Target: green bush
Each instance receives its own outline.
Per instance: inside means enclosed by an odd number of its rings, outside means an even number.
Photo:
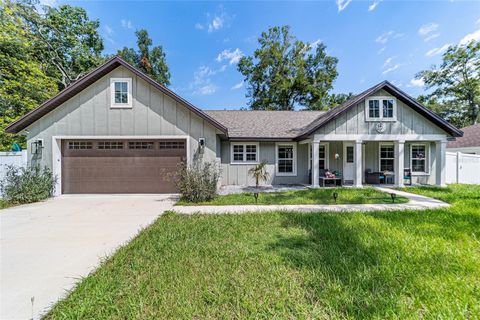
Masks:
[[[218,166],[215,162],[208,162],[196,161],[190,165],[183,163],[180,168],[176,183],[183,200],[189,202],[200,202],[212,200],[217,194],[217,185],[220,175],[220,170]]]
[[[52,196],[54,191],[56,179],[48,168],[41,169],[39,166],[22,168],[24,167],[9,166],[5,177],[1,183],[0,188],[3,199],[8,202],[14,204],[20,204],[36,202]]]

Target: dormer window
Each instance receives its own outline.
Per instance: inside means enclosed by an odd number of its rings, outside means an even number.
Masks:
[[[396,121],[396,99],[392,97],[373,97],[366,100],[366,108],[365,112],[367,121]]]
[[[132,90],[131,85],[132,81],[131,78],[111,78],[110,86],[111,94],[111,108],[132,108],[132,93],[131,95]]]

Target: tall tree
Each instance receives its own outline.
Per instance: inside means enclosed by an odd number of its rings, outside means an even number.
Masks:
[[[5,133],[5,127],[13,121],[27,112],[31,110],[56,93],[58,89],[55,80],[47,75],[45,71],[47,66],[38,61],[34,44],[36,39],[27,26],[18,14],[16,6],[11,3],[5,3],[0,9],[0,124],[0,150],[9,150],[13,142],[17,142],[21,144],[25,145],[25,137]]]
[[[427,105],[435,105],[437,112],[443,113],[444,117],[451,120],[455,124],[461,126],[468,124],[475,124],[479,121],[480,101],[480,42],[472,40],[469,44],[463,45],[451,46],[443,55],[443,60],[440,66],[435,66],[430,70],[426,70],[419,72],[415,78],[424,80],[427,89],[434,89],[427,97],[430,101]]]
[[[311,110],[328,110],[337,106],[345,102],[355,96],[352,92],[348,92],[350,93],[340,93],[336,94],[334,93],[330,94],[326,97],[325,98],[320,100],[314,105],[309,107],[308,109]]]
[[[247,83],[247,95],[250,99],[250,108],[256,110],[293,110],[297,105],[308,109],[312,108],[327,97],[338,74],[336,70],[338,59],[327,55],[325,45],[321,43],[314,47],[307,43],[298,40],[290,34],[290,28],[286,26],[278,27],[271,27],[267,32],[263,32],[258,40],[260,46],[253,55],[244,57],[239,61],[238,68]]]
[[[128,62],[134,65],[145,73],[149,75],[158,82],[164,85],[170,85],[170,74],[168,66],[166,62],[166,56],[161,45],[151,48],[153,43],[151,38],[150,38],[146,29],[136,30],[138,51],[132,48],[125,47],[117,52],[118,55]]]
[[[93,68],[99,65],[103,60],[102,52],[104,47],[103,41],[97,30],[100,24],[98,20],[90,20],[86,12],[83,8],[66,5],[62,5],[57,7],[41,6],[42,10],[38,10],[38,2],[30,0],[18,1],[19,13],[35,37],[36,54],[41,62],[49,67],[45,70],[48,75],[57,79],[59,89],[63,89],[81,77]]]

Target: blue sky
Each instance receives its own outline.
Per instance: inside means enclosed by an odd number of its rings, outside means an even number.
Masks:
[[[328,53],[340,59],[337,67],[339,75],[334,85],[334,92],[359,92],[383,80],[389,80],[413,96],[423,93],[422,82],[412,80],[417,72],[441,61],[441,53],[451,44],[457,44],[468,39],[480,39],[480,1],[365,1],[334,0],[330,1],[290,2],[172,2],[150,1],[146,2],[84,1],[68,1],[67,3],[85,8],[91,18],[98,18],[101,23],[100,31],[105,40],[106,53],[113,53],[122,46],[136,47],[134,31],[140,28],[147,29],[155,45],[160,44],[164,47],[171,73],[171,89],[203,109],[236,109],[247,105],[243,78],[236,68],[236,63],[241,55],[251,55],[257,46],[257,39],[261,32],[274,25],[290,25],[292,33],[301,40],[313,43],[323,42],[327,47]]]

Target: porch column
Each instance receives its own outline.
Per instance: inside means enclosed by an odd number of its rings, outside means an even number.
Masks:
[[[315,188],[319,187],[319,141],[313,141],[312,146],[312,187],[316,187]]]
[[[443,187],[447,186],[446,185],[446,147],[447,141],[436,141],[436,160],[435,158],[436,168],[435,172],[436,176],[436,185]]]
[[[404,185],[404,160],[405,162],[404,153],[404,145],[405,141],[401,140],[397,141],[394,141],[394,152],[395,160],[394,158],[395,166],[394,164],[395,178],[395,185],[398,187],[403,187]]]
[[[362,187],[362,175],[363,171],[362,164],[363,160],[362,159],[362,140],[357,140],[355,141],[354,154],[355,165],[354,186],[357,187]]]

